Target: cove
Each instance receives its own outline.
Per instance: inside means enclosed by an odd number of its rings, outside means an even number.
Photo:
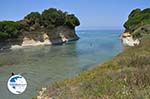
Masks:
[[[0,65],[4,65],[0,67],[0,95],[2,99],[30,99],[35,96],[36,96],[38,90],[39,90],[43,87],[45,87],[54,82],[57,81],[65,79],[71,78],[78,75],[81,72],[85,70],[93,68],[98,64],[100,64],[111,59],[121,52],[122,52],[123,48],[120,40],[119,37],[123,30],[79,30],[81,31],[77,31],[77,33],[80,38],[78,41],[73,41],[63,45],[49,46],[43,46],[33,47],[21,49],[5,50],[0,52]],[[9,92],[7,88],[7,81],[11,75],[12,71],[13,72],[17,74],[20,74],[26,78],[28,85],[27,89],[26,90],[23,94],[19,95],[14,95]]]

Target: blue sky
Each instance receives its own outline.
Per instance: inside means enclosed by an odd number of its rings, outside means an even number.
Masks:
[[[51,8],[52,7],[56,8],[61,9],[64,11],[75,14],[80,20],[81,24],[78,28],[79,29],[121,29],[123,28],[123,24],[127,19],[128,15],[132,10],[136,8],[140,8],[142,9],[150,7],[150,0],[1,0],[0,3],[0,11],[1,13],[0,18],[1,22],[3,20],[19,20],[23,18],[24,16],[33,11],[37,11],[41,12],[45,9]]]

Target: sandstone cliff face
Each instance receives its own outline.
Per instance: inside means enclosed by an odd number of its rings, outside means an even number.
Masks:
[[[128,32],[124,32],[122,35],[121,39],[123,44],[126,46],[135,46],[140,44],[140,40],[136,38],[135,40],[132,35]]]
[[[75,27],[80,25],[80,21],[79,20],[74,14],[70,14],[66,12],[64,12],[58,9],[54,8],[50,8],[45,10],[41,12],[43,13],[36,12],[32,12],[25,16],[22,20],[16,21],[0,21],[0,50],[10,48],[20,48],[29,46],[48,45],[62,44],[63,43],[74,40],[78,40],[80,38],[76,35],[75,31]]]
[[[31,46],[48,45],[52,45],[61,44],[65,43],[69,41],[77,40],[80,38],[76,35],[75,30],[76,29],[70,28],[67,26],[60,26],[55,28],[50,30],[51,29],[43,29],[31,31],[24,31],[22,36],[21,34],[17,39],[10,39],[6,41],[0,42],[0,47],[1,51],[2,49],[11,48],[19,48]]]
[[[128,20],[124,23],[125,31],[122,35],[124,35],[128,33],[131,35],[126,37],[124,36],[122,36],[123,43],[129,46],[133,46],[141,44],[140,43],[140,41],[141,37],[146,35],[150,34],[150,8],[147,8],[142,10],[140,9],[135,9],[129,14],[128,19]]]
[[[121,39],[124,45],[129,46],[135,46],[140,44],[140,38],[145,35],[149,35],[150,33],[150,25],[149,24],[141,26],[132,32],[125,32],[128,30],[124,30],[126,31],[122,34]],[[134,37],[135,34],[139,34],[139,36],[138,37]]]

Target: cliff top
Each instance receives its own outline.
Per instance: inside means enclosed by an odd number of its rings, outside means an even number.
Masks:
[[[126,30],[126,32],[130,32],[134,37],[139,37],[143,34],[146,33],[150,33],[150,8],[148,8],[143,10],[139,9],[134,9],[130,14],[128,17],[128,19],[125,23],[124,26]]]
[[[42,30],[51,30],[56,28],[60,26],[67,26],[69,28],[74,29],[75,27],[80,25],[79,19],[73,14],[69,14],[60,10],[58,10],[54,8],[50,8],[45,10],[41,13],[37,12],[32,12],[26,16],[25,15],[24,19],[16,22],[14,21],[0,21],[0,40],[5,40],[11,38],[16,38],[20,35],[25,32],[31,33],[35,31],[37,32],[38,31],[40,32]]]

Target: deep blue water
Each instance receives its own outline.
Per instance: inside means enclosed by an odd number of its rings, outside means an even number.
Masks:
[[[53,46],[41,46],[28,48],[11,50],[0,52],[0,64],[4,65],[6,66],[0,67],[0,95],[2,99],[29,99],[36,95],[37,91],[43,87],[45,87],[51,83],[60,80],[70,78],[77,75],[84,70],[90,69],[95,67],[98,64],[104,63],[106,61],[112,58],[122,51],[122,45],[120,39],[119,41],[119,37],[122,32],[122,30],[84,30],[80,31],[76,31],[79,36],[81,38],[77,41],[66,43],[68,44]],[[14,95],[9,92],[6,85],[7,85],[7,81],[10,76],[12,72],[19,73],[27,79],[28,85],[27,89],[23,94],[19,95]]]

